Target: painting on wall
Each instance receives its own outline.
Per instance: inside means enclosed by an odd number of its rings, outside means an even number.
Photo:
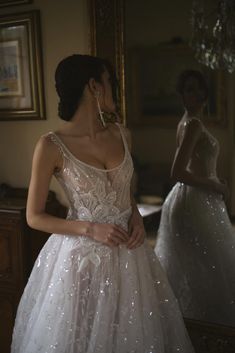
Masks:
[[[43,77],[40,29],[40,15],[39,11],[33,11],[14,15],[0,16],[0,120],[18,120],[45,119],[45,109],[43,85]]]
[[[196,61],[190,47],[184,44],[162,44],[155,47],[145,48],[133,48],[128,54],[129,67],[127,71],[131,73],[127,84],[130,91],[129,97],[130,103],[128,118],[130,125],[154,125],[168,127],[175,127],[183,111],[182,103],[179,96],[176,91],[176,86],[178,77],[181,72],[187,69],[194,69],[202,71],[206,77],[209,87],[209,96],[206,117],[207,122],[226,125],[226,116],[225,112],[226,106],[225,97],[223,93],[225,88],[225,81],[223,73],[216,71],[205,69]]]
[[[0,97],[17,96],[23,96],[22,74],[20,62],[20,48],[19,44],[20,44],[18,40],[12,40],[10,41],[0,42]]]
[[[32,0],[0,0],[0,7],[3,7],[16,5],[27,4],[32,3]]]

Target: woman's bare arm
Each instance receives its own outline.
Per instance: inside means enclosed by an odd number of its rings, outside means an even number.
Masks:
[[[216,192],[224,194],[225,190],[225,186],[223,184],[211,179],[204,177],[199,176],[187,170],[187,166],[191,157],[196,144],[201,134],[202,130],[202,126],[200,122],[196,119],[192,119],[188,124],[185,131],[182,141],[180,142],[176,152],[171,171],[171,177],[176,181],[182,182],[188,185],[195,186],[199,186],[208,188]],[[180,132],[178,130],[178,135]],[[178,141],[180,140],[178,137]]]
[[[194,175],[187,170],[187,166],[191,157],[196,144],[201,134],[202,129],[201,124],[197,119],[192,119],[186,126],[184,135],[181,142],[178,137],[178,146],[175,155],[171,171],[171,177],[177,181],[184,182],[191,185],[195,185],[196,179]],[[181,130],[178,130],[177,135],[179,136]]]
[[[41,137],[36,146],[33,158],[31,177],[28,196],[26,216],[28,224],[33,228],[50,233],[67,234],[75,235],[82,234],[86,235],[89,231],[89,226],[88,222],[69,221],[58,217],[52,216],[45,212],[45,208],[51,179],[55,170],[58,169],[61,162],[61,157],[58,149],[56,145],[50,141],[46,136]]]

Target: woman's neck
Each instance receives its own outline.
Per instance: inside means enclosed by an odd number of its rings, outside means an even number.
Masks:
[[[100,121],[98,113],[97,108],[95,105],[87,104],[81,104],[71,120],[70,121],[66,123],[66,130],[74,135],[81,136],[86,136],[90,138],[91,139],[96,139],[97,134],[98,134],[106,129],[105,128]]]
[[[185,114],[183,115],[187,118],[190,118],[195,117],[201,120],[203,119],[203,111],[202,109],[200,110],[185,110]]]

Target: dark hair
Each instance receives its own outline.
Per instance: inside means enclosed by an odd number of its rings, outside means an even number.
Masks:
[[[86,55],[74,54],[62,60],[58,65],[56,69],[55,76],[56,90],[60,99],[58,106],[58,113],[61,119],[68,121],[72,118],[76,111],[82,98],[85,86],[89,81],[92,78],[99,82],[101,81],[101,76],[106,68],[109,72],[111,77],[112,83],[112,87],[116,85],[116,78],[115,73],[111,65],[107,60],[92,56]]]
[[[194,78],[198,81],[200,89],[204,91],[204,101],[206,101],[209,93],[208,86],[207,82],[204,76],[200,71],[194,70],[185,70],[179,75],[177,83],[177,92],[181,95],[183,95],[185,87],[185,85],[188,79],[193,78]]]

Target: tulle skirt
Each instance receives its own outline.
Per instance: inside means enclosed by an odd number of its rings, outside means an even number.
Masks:
[[[225,204],[219,194],[208,192],[202,189],[185,185],[181,183],[177,183],[170,192],[163,206],[161,220],[156,243],[155,251],[168,277],[171,286],[179,302],[184,317],[235,326],[235,234],[228,216]]]
[[[174,296],[159,262],[154,252],[146,243],[134,250],[129,250],[123,245],[116,248],[110,248],[84,237],[66,236],[53,234],[48,240],[41,252],[36,262],[20,302],[15,323],[11,353],[151,353],[190,353],[194,351],[187,334],[177,301]]]

